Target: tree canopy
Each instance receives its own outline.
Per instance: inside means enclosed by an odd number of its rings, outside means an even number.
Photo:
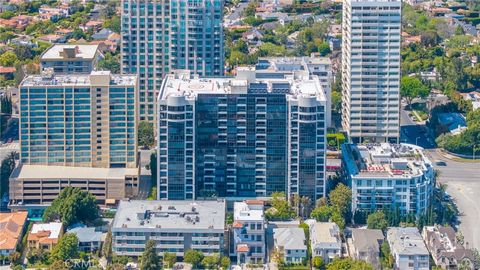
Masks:
[[[332,262],[327,265],[326,269],[329,270],[373,270],[373,266],[364,261],[354,260],[350,258],[335,258]]]
[[[156,246],[156,242],[152,240],[148,240],[145,246],[144,252],[142,254],[140,265],[140,270],[157,270],[162,268],[162,263],[160,259],[157,254],[155,246]]]
[[[415,77],[407,76],[405,76],[401,78],[400,94],[406,100],[409,105],[411,104],[413,99],[418,97],[425,98],[429,93],[429,88],[422,83],[422,81]]]
[[[141,145],[145,147],[149,147],[153,145],[154,143],[155,138],[154,137],[154,133],[153,124],[149,122],[143,121],[139,123],[138,132],[138,137],[139,145]]]
[[[95,197],[91,194],[78,188],[67,187],[62,190],[58,196],[46,210],[45,209],[43,219],[48,222],[60,219],[66,228],[77,222],[90,223],[99,217],[99,209]]]
[[[376,212],[369,214],[367,218],[367,225],[368,229],[379,229],[383,231],[385,231],[388,226],[388,222],[386,218],[385,213],[382,211],[376,211]]]
[[[204,255],[199,251],[190,249],[186,251],[184,255],[184,262],[192,264],[193,268],[194,269],[198,269],[201,265],[204,258]]]
[[[78,239],[76,235],[71,233],[66,233],[68,234],[63,235],[60,240],[59,242],[54,248],[52,252],[51,257],[54,261],[59,261],[57,260],[64,261],[70,259],[77,258],[78,256]]]

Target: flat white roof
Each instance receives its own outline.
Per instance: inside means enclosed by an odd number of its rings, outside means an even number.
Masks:
[[[108,71],[92,71],[91,74],[74,74],[76,75],[68,74],[52,74],[30,75],[24,78],[19,87],[36,87],[59,86],[79,86],[90,87],[92,84],[90,76],[110,76],[109,85],[124,86],[135,86],[137,79],[136,75],[121,74],[112,74]]]
[[[55,44],[44,52],[45,53],[41,56],[41,60],[57,60],[70,59],[66,58],[62,55],[65,48],[69,49],[78,48],[78,50],[75,55],[75,59],[94,59],[95,56],[98,50],[99,45],[77,45],[59,44]]]
[[[139,172],[137,168],[103,168],[81,167],[58,166],[36,165],[23,164],[15,168],[10,178],[31,179],[123,179],[127,176],[138,175]]]
[[[245,202],[235,202],[234,205],[234,220],[237,221],[263,221],[264,219],[264,213],[263,204],[249,204]]]
[[[339,233],[339,229],[336,223],[330,222],[317,222],[313,224],[313,228],[314,232],[311,236],[315,243],[339,243],[339,239],[335,235]]]
[[[255,90],[263,91],[264,94],[274,93],[283,93],[291,97],[306,96],[315,96],[317,100],[326,101],[326,97],[323,89],[317,76],[312,76],[296,74],[288,74],[280,78],[257,78],[255,74],[261,74],[262,70],[256,71],[254,67],[239,67],[237,70],[237,77],[222,77],[200,78],[186,71],[178,71],[174,74],[170,74],[166,76],[158,97],[161,100],[165,100],[171,96],[182,96],[194,98],[199,94],[240,94],[238,93],[249,94],[251,89],[253,93],[260,93]]]
[[[62,223],[58,222],[50,222],[52,223],[33,224],[31,231],[31,233],[35,234],[42,231],[50,231],[50,235],[47,237],[51,239],[55,239],[59,238],[60,233],[62,229]]]
[[[140,229],[163,230],[221,230],[223,233],[225,226],[225,201],[221,200],[209,201],[186,201],[162,200],[158,201],[136,200],[125,201],[120,201],[113,223],[112,228],[117,231],[124,230],[136,230]]]

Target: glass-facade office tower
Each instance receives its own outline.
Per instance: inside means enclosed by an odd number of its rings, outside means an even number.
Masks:
[[[342,80],[343,91],[342,100],[342,125],[353,142],[375,142],[398,141],[400,126],[400,70],[401,20],[401,0],[345,0],[343,6]]]
[[[20,85],[20,125],[21,163],[35,165],[46,165],[115,168],[137,168],[137,107],[136,103],[137,77],[132,75],[111,75],[109,71],[94,71],[90,74],[64,75],[55,75],[50,70],[41,75],[32,75],[25,78]]]
[[[139,112],[141,121],[145,120],[153,122],[155,118],[155,99],[162,82],[163,76],[176,69],[187,69],[201,76],[220,76],[224,74],[224,54],[222,21],[223,17],[223,0],[122,0],[122,72],[127,73],[137,74],[139,78]]]
[[[326,97],[317,76],[288,74],[281,78],[258,79],[258,73],[252,68],[238,68],[236,78],[207,78],[201,79],[187,72],[179,72],[167,76],[163,83],[158,99],[158,199],[187,199],[209,197],[262,197],[269,196],[276,191],[282,191],[289,195],[296,194],[308,196],[314,200],[325,195],[325,171]]]

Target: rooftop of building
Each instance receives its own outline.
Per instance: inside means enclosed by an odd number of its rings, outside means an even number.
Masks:
[[[280,94],[286,94],[294,97],[299,96],[317,97],[317,100],[326,101],[326,97],[319,80],[317,76],[310,76],[307,74],[290,74],[277,78],[257,78],[257,72],[254,67],[238,67],[236,77],[225,77],[203,78],[184,70],[180,70],[166,76],[159,94],[159,99],[164,100],[172,96],[183,96],[193,99],[199,94],[245,94],[249,93]]]
[[[258,62],[256,66],[257,70],[261,71],[265,70],[278,71],[282,71],[305,70],[310,65],[331,65],[331,60],[327,57],[267,57],[263,58],[259,58]]]
[[[175,200],[161,201],[131,200],[129,201],[120,201],[116,215],[112,226],[114,230],[148,229],[183,230],[224,230],[225,226],[225,201],[221,200],[211,201],[173,201]]]
[[[397,144],[382,143],[378,144],[366,144],[362,145],[350,144],[346,144],[342,145],[342,156],[345,162],[346,167],[349,174],[355,177],[390,177],[394,178],[409,177],[420,175],[428,168],[432,166],[430,160],[423,154],[423,148],[409,144]]]
[[[341,241],[339,237],[339,228],[337,224],[333,222],[317,222],[313,224],[311,229],[312,235],[310,236],[314,243],[321,244],[333,245],[337,245],[341,244]]]
[[[94,227],[77,227],[67,231],[67,233],[72,233],[76,235],[78,239],[79,242],[100,242],[102,237],[102,232],[96,231]]]
[[[381,230],[375,229],[352,229],[352,242],[355,249],[361,252],[368,252],[369,250],[380,251],[380,246],[384,239],[384,236]]]
[[[71,178],[80,179],[122,179],[126,176],[138,175],[139,172],[137,168],[104,168],[82,167],[61,166],[39,165],[21,164],[15,168],[10,177],[12,178],[27,179],[73,179]]]
[[[273,235],[275,242],[275,244],[282,248],[286,250],[290,249],[291,250],[306,250],[307,248],[305,241],[306,239],[304,231],[302,228],[296,227],[298,228],[273,228]]]
[[[21,237],[25,222],[26,222],[28,213],[21,211],[23,212],[0,213],[0,250],[14,250]]]
[[[67,59],[70,60],[74,59],[83,60],[93,60],[99,52],[98,49],[99,45],[78,45],[58,44],[54,44],[41,55],[41,60],[63,60]]]
[[[254,200],[245,200],[247,201],[239,202],[235,202],[234,205],[234,219],[236,222],[247,221],[263,221],[264,219],[264,209],[263,202]]]
[[[30,232],[28,236],[28,240],[31,241],[38,241],[45,244],[57,243],[63,229],[63,224],[60,222],[53,222],[49,223],[41,223],[33,224],[33,225]]]
[[[389,242],[392,253],[404,255],[422,255],[429,256],[429,253],[417,228],[415,227],[390,227],[387,232],[387,238]]]
[[[137,77],[135,75],[121,74],[113,74],[109,71],[93,71],[89,74],[57,74],[53,73],[50,69],[45,69],[42,74],[36,75],[30,75],[25,77],[21,83],[20,87],[50,86],[85,86],[90,87],[94,83],[93,80],[99,81],[98,78],[103,77],[102,83],[105,82],[105,84],[123,86],[136,86]]]
[[[439,225],[433,226],[424,226],[422,235],[428,249],[430,250],[435,261],[441,260],[444,258],[448,258],[452,262],[456,261],[459,265],[465,259],[471,262],[475,262],[475,254],[474,250],[464,247],[461,243],[457,241],[456,232],[452,227],[447,227]]]

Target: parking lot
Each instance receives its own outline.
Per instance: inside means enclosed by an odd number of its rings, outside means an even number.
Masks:
[[[438,166],[434,167],[440,172],[437,182],[442,183],[447,185],[447,192],[451,195],[461,214],[460,219],[461,222],[459,228],[465,237],[465,241],[469,243],[469,247],[480,249],[480,227],[479,223],[480,215],[480,162],[460,162],[446,158],[438,154],[435,150],[430,150],[428,154],[432,160],[444,160],[447,166]]]

